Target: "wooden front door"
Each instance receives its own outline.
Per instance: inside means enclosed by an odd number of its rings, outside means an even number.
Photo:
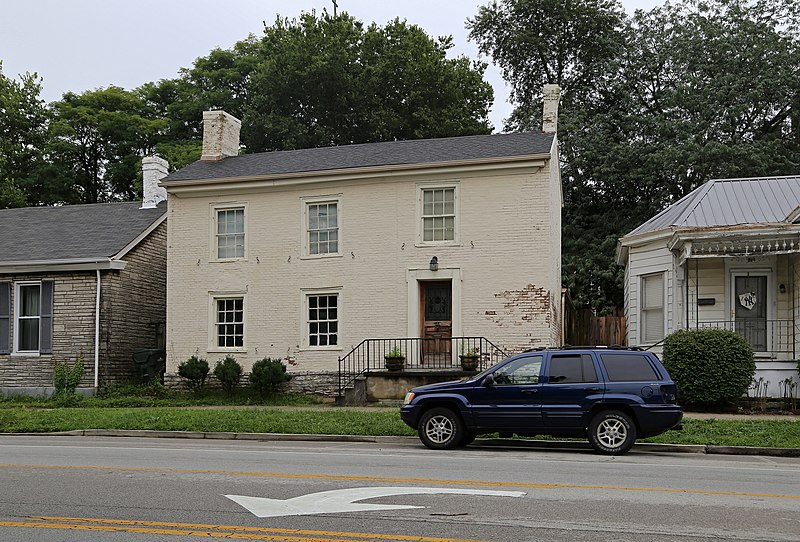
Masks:
[[[423,352],[426,363],[450,363],[452,327],[452,281],[426,281],[420,283],[421,316],[420,320],[422,324],[421,335],[423,339]]]

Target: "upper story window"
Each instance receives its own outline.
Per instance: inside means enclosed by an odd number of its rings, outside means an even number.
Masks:
[[[309,255],[339,254],[338,202],[325,202],[323,203],[307,203],[307,217],[308,251]]]
[[[455,225],[455,188],[446,188],[444,189],[423,189],[423,241],[454,241]]]
[[[457,240],[457,190],[455,186],[446,187],[420,187],[420,241],[425,244],[434,243],[453,242]]]
[[[214,207],[214,217],[216,225],[215,232],[216,259],[239,259],[245,257],[245,206]]]
[[[664,301],[664,273],[651,274],[641,277],[641,303],[640,307],[641,331],[641,342],[646,343],[654,343],[662,340],[665,336]]]

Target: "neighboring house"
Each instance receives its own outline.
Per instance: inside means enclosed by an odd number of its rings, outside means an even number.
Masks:
[[[239,121],[221,111],[205,112],[203,158],[163,179],[169,198],[167,376],[175,376],[179,364],[195,354],[211,364],[231,354],[249,371],[254,362],[265,357],[284,359],[297,389],[332,396],[338,391],[339,358],[350,373],[383,369],[383,355],[393,345],[399,345],[406,356],[407,367],[421,370],[457,368],[460,345],[479,348],[487,360],[494,352],[560,344],[561,323],[560,236],[562,200],[553,110],[549,133],[517,133],[352,145],[237,156]]]
[[[781,396],[784,379],[797,378],[798,328],[800,311],[800,176],[711,180],[620,239],[617,254],[617,262],[625,266],[625,311],[627,318],[629,344],[646,347],[658,346],[665,336],[678,329],[719,328],[733,330],[745,337],[756,353],[757,377],[769,382],[769,396]]]
[[[166,311],[166,213],[165,192],[156,184],[167,172],[165,161],[152,157],[143,159],[145,201],[52,207],[35,207],[0,210],[0,383],[0,391],[6,394],[47,394],[53,391],[53,369],[56,362],[74,362],[81,354],[86,358],[82,389],[112,382],[132,380],[136,375],[132,355],[136,349],[157,347],[160,333],[163,339]]]

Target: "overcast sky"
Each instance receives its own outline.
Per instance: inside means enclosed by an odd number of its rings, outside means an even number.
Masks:
[[[264,20],[270,26],[278,15],[294,18],[303,11],[333,9],[330,0],[3,0],[0,12],[0,57],[3,73],[14,78],[20,73],[37,72],[43,79],[43,98],[48,102],[58,100],[65,91],[81,92],[111,85],[132,89],[145,83],[175,77],[181,67],[189,67],[197,57],[206,55],[215,47],[228,48],[251,33],[262,34]],[[375,22],[381,25],[397,17],[419,25],[432,36],[453,35],[455,46],[450,54],[479,58],[476,45],[468,41],[464,21],[478,12],[478,6],[488,4],[488,0],[338,0],[339,7],[365,23]],[[510,112],[508,92],[497,68],[490,65],[485,76],[495,89],[495,103],[490,116],[496,131],[502,129],[502,121]],[[663,2],[659,0],[621,0],[629,14],[636,9],[649,9]]]

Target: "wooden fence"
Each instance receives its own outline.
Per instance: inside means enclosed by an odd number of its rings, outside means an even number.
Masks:
[[[590,309],[575,309],[571,302],[563,303],[564,314],[563,342],[570,345],[595,346],[627,345],[626,328],[626,320],[621,311],[613,315],[601,316],[595,316]]]

